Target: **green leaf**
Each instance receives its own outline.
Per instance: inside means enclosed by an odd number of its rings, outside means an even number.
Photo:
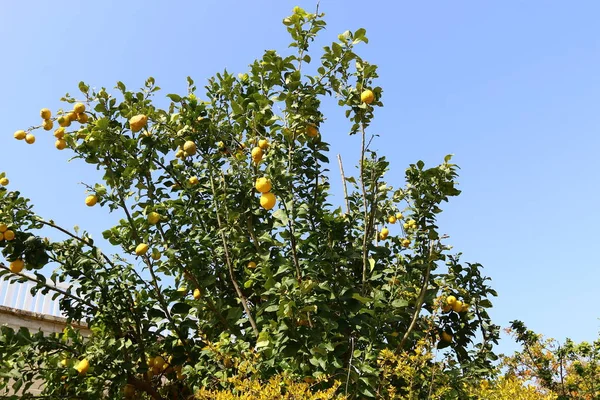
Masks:
[[[174,102],[180,102],[182,100],[181,96],[180,96],[176,94],[167,94],[167,98],[168,97]]]
[[[188,304],[181,302],[174,304],[171,309],[171,313],[176,314],[187,314],[191,308],[192,307]]]
[[[362,296],[358,293],[354,293],[352,296],[352,298],[357,300],[364,304],[365,303],[370,302],[373,300],[370,298]]]

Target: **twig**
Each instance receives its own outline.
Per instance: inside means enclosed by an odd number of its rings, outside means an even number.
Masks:
[[[258,338],[259,333],[258,328],[254,319],[248,306],[247,301],[240,288],[235,277],[227,243],[223,229],[216,198],[216,191],[213,178],[211,173],[210,178],[211,188],[212,190],[216,216],[221,238],[224,248],[225,257],[228,268],[231,281],[246,313],[254,333]]]
[[[349,213],[350,211],[348,195],[347,188],[346,180],[343,167],[342,159],[340,154],[338,154],[337,157],[340,170],[343,187],[345,203],[346,207],[346,213]]]
[[[401,341],[398,346],[398,349],[401,349],[413,329],[415,325],[421,310],[423,301],[425,296],[429,281],[429,277],[431,269],[433,264],[432,260],[433,248],[433,242],[430,242],[429,257],[423,282],[420,293],[417,300],[415,311],[410,324]]]
[[[352,363],[354,348],[354,338],[352,335],[351,340],[351,350],[349,362],[348,366],[348,370],[346,383],[345,388],[345,393],[347,396],[348,391],[348,387],[350,376],[350,374]]]

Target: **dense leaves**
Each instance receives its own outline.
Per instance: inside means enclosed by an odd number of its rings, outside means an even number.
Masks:
[[[344,33],[322,51],[315,75],[305,73],[317,57],[309,55],[311,42],[326,25],[321,16],[297,8],[284,22],[297,52],[286,56],[270,50],[238,76],[225,71],[209,79],[202,95],[190,77],[186,94],[168,94],[169,107],[161,110],[154,98],[160,91],[151,77],[139,92],[118,83],[113,93],[80,83],[81,95],[62,99],[68,104],[78,103],[73,111],[58,111],[58,121],[74,113],[74,122],[56,135],[74,155],[102,171],[102,182],[87,184],[88,204],[121,215],[120,223],[105,230],[102,236],[118,250],[113,256],[100,250],[86,232],[70,231],[33,213],[29,201],[10,189],[0,189],[0,218],[17,232],[16,240],[0,242],[7,261],[24,258],[29,273],[50,262],[55,268],[51,277],[38,276],[36,290],[49,291],[54,282],[71,282],[72,289],[61,294],[61,308],[71,321],[86,323],[93,333],[86,340],[71,328],[63,334],[20,338],[9,330],[3,331],[0,358],[4,384],[42,379],[45,395],[93,398],[132,396],[184,398],[197,391],[235,390],[230,377],[268,380],[273,375],[311,383],[310,389],[334,392],[354,398],[386,397],[438,390],[450,399],[466,393],[463,384],[490,375],[495,357],[491,349],[498,339],[498,327],[492,324],[487,311],[495,294],[478,264],[462,264],[435,223],[443,203],[458,195],[456,166],[448,155],[439,166],[426,167],[421,160],[408,166],[405,185],[395,190],[386,180],[389,162],[372,151],[369,126],[382,102],[382,89],[375,85],[378,67],[360,58],[354,47],[368,42],[364,29]],[[346,194],[342,205],[332,204],[329,180],[329,132],[322,128],[321,102],[333,95],[349,121],[348,132],[360,147],[357,176],[343,176]],[[452,387],[448,394],[426,376],[409,382],[405,374],[387,370],[381,357],[409,357],[417,351],[442,358],[426,360],[422,371],[438,367]],[[59,230],[65,240],[51,241],[38,237],[41,227]],[[261,198],[254,187],[258,178],[267,178],[271,186]],[[17,279],[33,279],[31,275],[19,274]],[[373,96],[361,96],[364,90],[372,90]],[[450,296],[458,301],[450,310]]]

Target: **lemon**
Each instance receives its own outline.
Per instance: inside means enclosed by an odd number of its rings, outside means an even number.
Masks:
[[[401,241],[401,245],[406,248],[408,248],[409,247],[411,243],[410,239],[409,239],[406,238]]]
[[[51,111],[47,108],[42,108],[40,111],[40,115],[42,119],[47,120],[51,118]]]
[[[165,361],[163,357],[161,356],[157,356],[156,358],[155,356],[153,368],[155,368],[159,370],[161,370],[165,364]]]
[[[52,130],[53,128],[53,121],[49,119],[45,119],[42,124],[42,128],[47,131]]]
[[[89,363],[87,359],[83,359],[76,364],[74,368],[77,370],[80,375],[85,375],[87,372],[89,368]]]
[[[441,335],[441,340],[445,342],[450,343],[454,340],[453,339],[452,335],[446,332],[442,332]]]
[[[78,118],[78,117],[77,113],[73,112],[71,112],[67,114],[67,117],[70,122],[76,121]]]
[[[269,140],[264,139],[260,139],[262,140],[259,140],[258,145],[261,149],[266,150],[270,145],[268,141]]]
[[[185,158],[185,152],[181,149],[177,151],[175,155],[176,158],[180,158],[181,159]]]
[[[197,150],[197,148],[196,144],[192,141],[186,141],[184,144],[183,149],[188,155],[192,155],[196,154]]]
[[[219,149],[223,149],[225,146],[224,142],[223,141],[219,141],[217,144],[217,146]]]
[[[403,214],[401,213],[397,213],[395,216],[397,220],[399,220],[403,219]]]
[[[31,144],[33,144],[35,141],[35,136],[32,134],[30,133],[26,135],[25,139],[26,143]]]
[[[23,270],[24,266],[24,262],[22,259],[18,259],[10,263],[9,267],[11,272],[14,273],[19,273]]]
[[[3,233],[7,231],[8,227],[6,224],[2,223],[0,223],[0,233]]]
[[[71,121],[68,117],[63,115],[64,116],[60,116],[57,120],[58,124],[62,127],[68,127],[71,125]]]
[[[200,182],[199,181],[198,177],[194,176],[188,179],[189,184],[192,185],[196,185]]]
[[[136,255],[140,256],[146,254],[149,248],[149,245],[145,243],[141,243],[137,245],[135,251]]]
[[[14,134],[14,138],[18,140],[24,140],[27,134],[24,130],[17,130]]]
[[[374,98],[374,93],[370,90],[366,90],[361,93],[361,102],[368,104],[370,104],[373,102]]]
[[[147,116],[143,114],[140,114],[133,117],[129,120],[130,127],[132,132],[137,132],[141,130],[144,126],[146,126],[148,120]]]
[[[271,210],[275,205],[277,200],[276,201],[276,197],[273,193],[269,192],[266,192],[268,193],[263,193],[260,198],[260,204],[263,208],[267,210]]]
[[[54,136],[58,139],[63,139],[63,138],[65,134],[65,128],[63,127],[61,127],[56,130],[55,129]]]
[[[9,179],[5,177],[4,178],[0,178],[0,185],[5,186],[7,186],[9,183]]]
[[[97,204],[98,199],[97,196],[93,195],[88,195],[85,200],[85,204],[90,207],[95,206],[93,205]]]
[[[314,137],[318,136],[319,132],[316,126],[311,124],[306,126],[306,132],[307,136],[312,137]]]
[[[384,227],[380,232],[379,236],[381,240],[385,240],[388,237],[389,233],[389,229]]]
[[[267,193],[273,188],[269,179],[265,177],[261,177],[256,180],[255,184],[255,188],[258,192],[263,193]]]
[[[458,300],[456,300],[452,305],[452,307],[453,311],[458,313],[462,311],[463,303],[462,301]]]
[[[193,292],[193,298],[197,300],[201,297],[201,293],[200,289],[196,288]]]
[[[78,122],[82,124],[86,124],[89,120],[89,116],[88,115],[84,113],[80,113],[77,118]]]
[[[161,254],[159,250],[157,249],[153,249],[151,256],[153,260],[157,261],[158,260],[161,258]]]
[[[457,300],[455,296],[451,295],[446,298],[446,304],[451,305],[453,305]]]
[[[80,114],[85,112],[85,105],[82,103],[76,103],[74,106],[73,110],[76,114]]]
[[[392,224],[394,224],[397,220],[397,218],[393,215],[388,217],[388,222]]]
[[[62,150],[66,148],[66,141],[63,139],[59,139],[55,141],[55,146],[58,150]]]
[[[254,147],[251,152],[251,155],[254,162],[257,163],[261,161],[263,157],[263,152],[262,148],[258,147]]]
[[[6,230],[4,233],[4,239],[8,241],[12,241],[15,237],[15,233],[11,230]]]
[[[250,261],[247,265],[248,268],[250,269],[254,269],[258,266],[257,265],[254,261]]]
[[[153,225],[157,224],[160,220],[161,219],[161,215],[159,213],[155,212],[150,212],[147,217],[147,221],[151,224]]]

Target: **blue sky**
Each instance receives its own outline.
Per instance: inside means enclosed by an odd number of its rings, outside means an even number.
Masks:
[[[440,162],[445,154],[452,153],[461,168],[460,184],[463,194],[448,204],[439,224],[466,261],[481,261],[500,295],[491,314],[496,323],[506,326],[511,319],[522,319],[533,329],[558,339],[593,340],[599,331],[595,289],[600,277],[597,258],[600,222],[597,154],[600,147],[600,37],[600,3],[594,1],[562,2],[557,1],[445,2],[387,1],[370,2],[321,0],[328,26],[315,46],[314,60],[321,47],[347,29],[366,28],[371,43],[360,50],[363,57],[379,65],[385,107],[379,110],[372,131],[380,135],[374,147],[393,161],[389,181],[399,187],[407,164],[421,159],[430,165]],[[75,162],[67,164],[69,153],[54,150],[52,135],[40,133],[34,146],[12,140],[13,132],[38,122],[40,107],[57,108],[64,92],[75,93],[80,79],[94,86],[112,88],[117,80],[139,88],[147,76],[154,76],[165,93],[184,92],[188,74],[199,83],[224,68],[239,73],[266,49],[285,51],[289,41],[281,21],[297,3],[312,11],[316,2],[204,0],[172,2],[124,1],[67,1],[5,2],[0,10],[0,108],[4,114],[0,122],[0,171],[7,171],[12,185],[34,201],[37,212],[66,226],[78,225],[98,235],[107,225],[105,210],[85,208],[82,181],[93,182],[96,176],[89,166]],[[322,135],[332,146],[332,159],[341,152],[349,174],[358,155],[358,140],[348,140],[342,112],[329,107]],[[340,190],[336,164],[332,165],[334,189]],[[508,340],[500,349],[513,348]]]

